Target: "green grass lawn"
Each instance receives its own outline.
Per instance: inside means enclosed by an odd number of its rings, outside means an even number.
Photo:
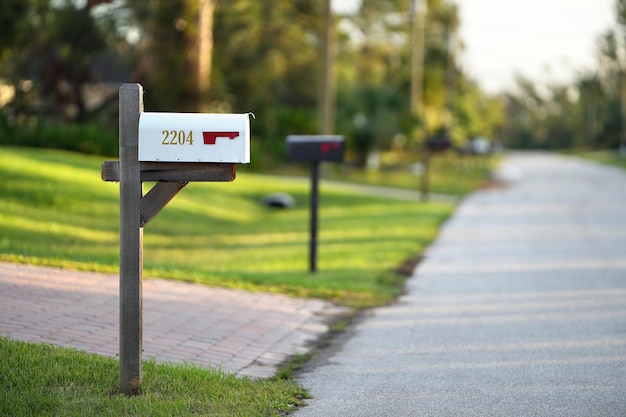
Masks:
[[[604,164],[613,165],[621,168],[626,170],[626,157],[618,152],[620,151],[588,151],[584,152],[574,152],[574,154],[580,156],[584,158],[593,160]]]
[[[394,200],[365,194],[346,185],[320,183],[318,274],[308,273],[309,182],[307,178],[269,176],[242,172],[233,183],[191,183],[177,195],[163,211],[144,228],[144,277],[158,277],[196,282],[210,285],[287,293],[293,295],[324,298],[347,306],[364,307],[388,302],[399,293],[402,280],[394,271],[406,258],[416,257],[435,236],[440,225],[453,210],[452,204]],[[4,147],[0,156],[0,260],[118,273],[119,261],[119,185],[101,181],[99,170],[102,159],[68,152]],[[286,192],[296,197],[296,208],[288,210],[269,209],[259,203],[263,195],[276,191]]]
[[[167,416],[260,417],[284,415],[298,405],[307,394],[293,382],[279,379],[255,380],[240,378],[217,371],[197,368],[183,365],[144,363],[144,375],[141,395],[130,397],[118,394],[118,367],[116,359],[94,355],[44,344],[33,344],[10,340],[0,337],[0,415],[5,416]]]
[[[480,156],[468,155],[462,158],[453,151],[448,151],[440,154],[434,154],[431,159],[429,173],[429,192],[435,194],[446,194],[459,197],[474,191],[488,176],[491,170],[499,159],[499,156]],[[419,154],[411,157],[405,157],[402,164],[393,164],[393,159],[379,170],[336,170],[330,173],[330,177],[361,183],[420,191],[420,177],[411,171],[409,161],[420,162]],[[382,159],[390,159],[389,155]]]
[[[351,307],[366,307],[388,302],[400,293],[404,278],[395,271],[403,261],[416,257],[435,236],[440,225],[452,212],[453,204],[385,199],[346,185],[320,183],[318,274],[308,274],[309,180],[302,177],[281,177],[241,172],[233,183],[191,183],[144,229],[144,276],[185,280],[211,285],[287,293],[293,295],[324,298]],[[0,415],[46,415],[253,416],[283,416],[299,404],[306,393],[294,383],[279,378],[257,381],[237,378],[214,370],[145,362],[141,396],[129,398],[118,394],[118,360],[50,346],[11,341],[0,337]],[[0,158],[0,260],[117,273],[119,261],[119,185],[100,180],[101,158],[60,151],[1,147]],[[290,210],[269,209],[260,204],[261,196],[276,191],[288,192],[296,198],[297,207]],[[403,186],[412,187],[411,179]]]

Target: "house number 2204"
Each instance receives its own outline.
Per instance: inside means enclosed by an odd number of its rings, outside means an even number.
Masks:
[[[163,130],[162,133],[163,137],[162,141],[162,145],[183,145],[187,144],[189,145],[193,145],[193,138],[192,131],[176,130]]]

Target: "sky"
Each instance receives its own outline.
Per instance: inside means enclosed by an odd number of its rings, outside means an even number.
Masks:
[[[596,39],[614,25],[614,0],[447,0],[458,5],[461,22],[460,37],[465,47],[461,59],[464,70],[488,92],[494,93],[513,88],[516,73],[528,78],[539,84],[558,82],[564,83],[571,82],[577,73],[595,67]],[[361,0],[332,0],[333,8],[337,13],[354,11]]]
[[[487,92],[496,92],[513,87],[515,74],[519,74],[540,84],[552,82],[568,82],[573,80],[576,74],[587,69],[595,69],[596,55],[596,39],[614,25],[614,0],[456,0],[461,20],[460,35],[465,47],[461,61],[464,68]]]

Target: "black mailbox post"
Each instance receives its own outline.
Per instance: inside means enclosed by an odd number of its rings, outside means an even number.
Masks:
[[[319,135],[291,135],[287,137],[287,155],[290,160],[296,162],[311,162],[311,186],[310,209],[310,238],[309,269],[312,273],[316,272],[317,244],[317,228],[319,165],[321,161],[339,162],[343,162],[344,148],[344,140],[342,136]]]

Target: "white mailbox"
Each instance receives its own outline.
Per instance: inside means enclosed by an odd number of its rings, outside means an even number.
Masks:
[[[250,116],[254,117],[253,113],[237,114],[174,113],[148,112],[140,113],[138,147],[139,161],[190,162],[241,163],[250,163]]]

